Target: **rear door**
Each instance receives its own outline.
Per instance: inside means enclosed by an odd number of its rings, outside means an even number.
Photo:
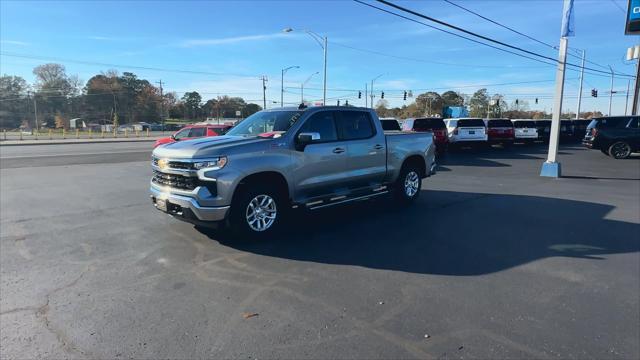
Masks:
[[[316,133],[320,134],[320,139],[306,145],[303,149],[297,148],[293,155],[297,158],[295,162],[298,166],[293,173],[297,197],[305,199],[332,194],[339,189],[347,186],[346,166],[347,146],[346,142],[339,139],[335,121],[335,111],[319,111],[310,116],[296,134],[296,140],[299,133]]]
[[[371,115],[368,111],[350,110],[346,110],[337,112],[337,126],[340,139],[346,141],[348,152],[348,158],[346,166],[346,174],[350,188],[356,188],[377,185],[382,183],[386,173],[386,140],[383,132],[377,130]]]
[[[477,140],[486,139],[486,130],[483,119],[460,119],[457,124],[458,130],[458,140]]]

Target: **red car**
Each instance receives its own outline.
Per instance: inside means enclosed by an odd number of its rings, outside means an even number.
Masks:
[[[446,126],[442,118],[432,117],[434,118],[413,118],[405,119],[402,124],[402,130],[405,131],[422,132],[429,131],[433,132],[437,153],[441,154],[447,151],[449,143]]]
[[[160,145],[171,143],[178,141],[191,139],[205,137],[224,135],[232,126],[231,125],[217,124],[215,125],[190,125],[186,126],[175,133],[172,136],[155,140],[154,148]]]
[[[513,123],[508,119],[486,119],[485,122],[487,128],[488,140],[489,144],[500,144],[504,147],[509,147],[514,143],[515,139],[515,131]]]

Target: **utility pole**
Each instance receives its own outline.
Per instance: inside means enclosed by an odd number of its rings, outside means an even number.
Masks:
[[[369,84],[365,83],[365,108],[368,108],[368,85]]]
[[[160,112],[162,127],[162,132],[164,133],[165,124],[164,109],[164,105],[163,88],[163,84],[162,80],[159,80],[157,83],[159,84],[160,90],[161,99],[160,103],[161,109],[161,114]]]
[[[268,80],[265,74],[259,79],[262,80],[263,96],[263,110],[267,108],[266,103],[266,83]]]
[[[576,115],[576,119],[579,119],[580,115],[581,103],[582,94],[583,86],[584,68],[585,58],[585,50],[581,50],[582,52],[581,70],[580,75],[579,89],[578,96],[577,108]]]
[[[611,66],[609,66],[611,73],[610,93],[609,105],[608,112],[608,116],[611,116],[612,104],[612,97],[614,92],[613,90],[614,78],[614,74],[613,70]]]
[[[281,107],[285,106],[284,105],[283,99],[284,95],[284,74],[289,70],[295,68],[299,68],[299,66],[291,66],[281,70]]]
[[[34,120],[35,124],[34,124],[36,128],[36,132],[37,132],[39,128],[37,114],[37,104],[36,95],[34,91],[33,95],[34,113]]]

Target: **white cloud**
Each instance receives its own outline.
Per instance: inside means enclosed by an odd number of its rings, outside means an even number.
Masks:
[[[6,44],[22,46],[29,46],[30,44],[31,43],[21,41],[13,40],[0,40],[1,45],[2,44]]]
[[[269,34],[265,34],[251,35],[239,36],[223,38],[199,39],[191,39],[183,41],[179,46],[186,47],[207,46],[229,44],[233,44],[241,42],[258,41],[267,40],[284,37],[290,37],[291,35],[283,33],[273,33]]]

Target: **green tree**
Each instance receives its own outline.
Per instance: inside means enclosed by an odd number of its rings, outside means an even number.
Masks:
[[[184,104],[186,112],[187,117],[191,119],[195,119],[199,117],[201,112],[201,108],[202,98],[198,92],[195,91],[191,92],[187,92],[183,95],[182,100]]]
[[[5,128],[16,128],[20,126],[21,120],[28,116],[32,112],[29,99],[27,97],[28,85],[22,77],[16,76],[3,75],[0,79],[0,127]]]
[[[475,92],[470,99],[469,103],[470,111],[470,116],[475,117],[483,117],[487,116],[487,113],[489,109],[489,103],[490,99],[487,93],[487,89],[483,88]]]
[[[429,91],[429,92],[424,93],[417,96],[415,101],[417,109],[424,110],[421,114],[415,116],[425,115],[442,114],[442,110],[444,103],[443,98],[436,92]]]
[[[252,103],[248,103],[244,108],[243,115],[243,117],[247,117],[257,112],[262,110],[262,107],[256,104]]]
[[[443,105],[446,106],[462,106],[464,103],[464,99],[460,93],[453,91],[449,90],[442,94]]]

